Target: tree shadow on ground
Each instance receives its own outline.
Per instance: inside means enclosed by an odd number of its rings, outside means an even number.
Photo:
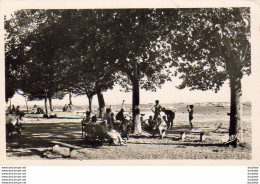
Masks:
[[[7,137],[6,140],[7,147],[23,148],[28,147],[49,147],[54,145],[49,141],[58,141],[79,146],[82,146],[84,142],[82,138],[81,128],[81,124],[79,123],[51,123],[37,124],[33,123],[35,124],[24,124],[24,128],[25,128],[22,132],[22,136],[17,136],[16,134],[12,137]]]
[[[39,149],[37,148],[51,148],[55,145],[50,141],[57,141],[69,144],[83,148],[94,148],[99,149],[103,146],[110,145],[106,142],[102,144],[101,142],[86,142],[82,137],[81,123],[79,122],[77,123],[37,123],[30,123],[24,124],[24,128],[25,128],[22,132],[22,136],[15,135],[11,138],[8,137],[6,140],[6,144],[7,152],[12,152],[13,149],[26,148],[30,149],[32,153],[28,152],[23,154],[28,155],[35,154],[41,157],[43,156],[41,151],[34,151]],[[224,145],[220,143],[206,143],[198,141],[199,137],[189,138],[186,142],[180,140],[180,135],[174,135],[170,134],[165,136],[166,141],[159,139],[154,139],[159,136],[158,134],[154,137],[150,134],[146,133],[146,134],[138,136],[132,135],[130,139],[141,140],[141,142],[128,140],[126,144],[140,144],[163,145],[196,146],[212,146],[223,147]],[[187,130],[190,126],[181,126],[176,130],[181,130],[185,129]]]
[[[68,144],[75,146],[78,146],[82,148],[94,148],[98,149],[104,145],[109,145],[108,142],[103,143],[99,141],[90,142],[86,142],[82,137],[82,130],[81,123],[37,123],[39,124],[33,123],[28,123],[23,125],[25,129],[22,132],[22,136],[18,136],[15,134],[11,137],[6,137],[6,144],[7,152],[11,152],[15,149],[23,148],[27,148],[31,150],[33,148],[50,148],[55,145],[50,141],[56,141]],[[36,155],[42,156],[40,153]]]

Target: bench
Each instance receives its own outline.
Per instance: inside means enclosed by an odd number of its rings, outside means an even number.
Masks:
[[[57,118],[57,114],[53,114],[47,115],[49,114],[45,114],[44,113],[43,118]]]
[[[185,131],[181,131],[167,130],[166,133],[173,134],[180,134],[180,138],[181,140],[185,140],[187,134],[199,135],[200,137],[200,142],[203,142],[205,139],[205,135],[208,133],[202,132],[197,132]]]
[[[87,113],[85,112],[75,112],[77,113],[77,117],[79,113],[83,113],[83,115]]]
[[[73,150],[81,149],[81,147],[72,145],[70,144],[65,143],[57,141],[49,141],[52,143],[56,145],[65,146],[63,147],[68,147],[70,152],[70,155]]]

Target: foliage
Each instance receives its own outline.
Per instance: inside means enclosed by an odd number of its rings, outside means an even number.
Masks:
[[[46,10],[21,10],[16,12],[13,17],[5,22],[5,28],[7,33],[6,48],[6,64],[16,66],[12,71],[20,74],[15,76],[18,81],[15,88],[20,89],[29,95],[31,100],[33,99],[52,98],[57,92],[61,90],[61,79],[60,75],[62,70],[63,65],[60,65],[59,54],[59,49],[61,49],[63,45],[63,31],[57,22],[58,14],[59,10],[55,14]]]
[[[189,87],[192,89],[208,90],[209,89],[214,90],[217,92],[223,84],[225,80],[232,77],[241,79],[244,74],[251,74],[250,49],[250,16],[249,8],[218,8],[214,9],[183,9],[178,12],[178,23],[177,29],[173,28],[174,38],[172,45],[178,45],[175,51],[179,57],[179,61],[178,72],[183,73],[181,76],[183,83],[178,87],[181,88]]]

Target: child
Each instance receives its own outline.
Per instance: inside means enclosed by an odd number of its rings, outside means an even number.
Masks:
[[[159,103],[159,100],[157,100],[156,99],[155,104],[152,108],[153,109],[151,109],[154,114],[154,118],[153,119],[154,121],[158,121],[158,119],[162,118],[160,117],[160,113],[162,109],[162,108]]]
[[[191,131],[193,128],[192,122],[193,118],[193,108],[194,106],[192,105],[188,105],[187,108],[189,115],[189,123],[191,127]]]

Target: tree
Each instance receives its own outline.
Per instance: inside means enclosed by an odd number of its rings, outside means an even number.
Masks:
[[[73,34],[79,36],[81,42],[77,42],[78,46],[84,50],[80,53],[87,53],[88,57],[88,61],[94,58],[95,63],[102,63],[98,65],[102,70],[103,75],[106,70],[108,75],[114,77],[110,74],[116,73],[117,80],[127,90],[131,89],[133,92],[132,105],[132,109],[140,105],[139,88],[143,88],[147,90],[151,90],[155,91],[156,87],[160,87],[166,80],[170,80],[170,72],[167,68],[167,63],[174,59],[167,53],[171,48],[166,39],[167,37],[161,35],[160,31],[165,29],[166,22],[158,22],[158,17],[160,17],[162,12],[157,13],[157,11],[153,9],[148,9],[144,10],[83,10],[79,11],[81,16],[77,20],[79,23],[78,28],[79,34]],[[141,123],[135,111],[133,110],[134,127],[140,127],[138,128],[134,128],[134,133],[141,133],[141,126],[135,126],[136,124],[140,125]],[[99,75],[99,80],[103,76]],[[84,56],[84,54],[79,55]],[[108,77],[103,78],[107,79]]]
[[[157,21],[159,14],[155,9],[146,9],[144,10],[101,10],[97,12],[98,16],[98,23],[100,33],[106,41],[103,46],[106,49],[102,52],[103,60],[108,62],[110,66],[117,69],[120,84],[128,90],[131,89],[133,94],[132,103],[132,109],[140,105],[139,88],[143,88],[147,90],[151,90],[155,91],[156,87],[160,87],[166,80],[170,80],[170,73],[167,69],[167,63],[174,59],[168,55],[166,51],[170,51],[170,47],[166,42],[165,37],[161,36],[160,31],[165,29],[164,28],[165,23]],[[136,124],[140,125],[141,121],[137,117],[136,111],[133,110],[134,130],[136,134],[141,133],[140,126],[136,126]]]
[[[251,71],[250,44],[250,8],[218,8],[216,9],[182,9],[178,11],[178,29],[176,29],[176,24],[172,30],[174,32],[172,46],[178,50],[173,51],[180,57],[180,62],[178,72],[182,73],[181,77],[184,82],[178,87],[181,88],[190,87],[191,89],[208,90],[208,89],[218,91],[223,84],[225,80],[229,79],[231,93],[230,108],[230,126],[229,130],[230,140],[234,140],[235,145],[241,141],[239,134],[241,129],[241,118],[242,114],[241,99],[242,91],[241,84],[241,80],[244,74],[250,75]],[[178,44],[178,48],[174,46]]]
[[[25,46],[21,43],[21,39],[23,39],[19,37],[21,34],[22,27],[20,24],[18,27],[14,28],[13,24],[14,24],[12,20],[7,20],[5,16],[4,22],[5,20],[5,24],[4,26],[6,31],[5,34],[5,86],[5,95],[6,99],[4,100],[8,101],[9,98],[12,98],[15,93],[18,89],[19,87],[18,82],[21,75],[23,71],[23,66],[25,58],[23,52],[25,50]]]
[[[89,102],[89,109],[91,112],[92,108],[91,104],[93,96],[97,94],[99,103],[100,117],[105,106],[104,98],[102,92],[112,88],[115,82],[114,72],[115,73],[114,68],[111,68],[103,57],[104,51],[106,48],[104,44],[107,40],[102,38],[103,35],[99,33],[99,26],[98,15],[95,10],[64,10],[61,17],[60,22],[62,22],[70,25],[69,29],[70,31],[68,36],[74,41],[70,41],[70,48],[63,56],[63,61],[68,64],[65,70],[66,73],[64,81],[67,81],[66,88],[68,92],[72,92],[77,95],[87,95]]]
[[[109,72],[104,72],[104,66],[101,62],[100,65],[96,62],[95,58],[91,59],[87,59],[89,55],[80,55],[78,55],[83,57],[81,58],[75,58],[79,60],[74,61],[73,59],[70,59],[69,63],[70,62],[74,63],[72,67],[71,65],[68,70],[66,76],[70,77],[70,82],[68,83],[71,88],[69,89],[74,93],[72,94],[81,95],[85,95],[88,97],[89,105],[89,110],[91,113],[92,109],[92,100],[94,95],[99,94],[99,102],[102,103],[99,107],[104,107],[105,103],[103,98],[102,97],[100,98],[101,94],[102,96],[102,91],[106,91],[108,89],[113,87],[115,81],[113,75]]]
[[[66,31],[58,22],[60,10],[55,10],[51,11],[45,10],[21,10],[16,12],[10,20],[6,21],[7,40],[6,49],[6,53],[10,53],[10,60],[7,54],[7,63],[13,64],[17,63],[21,70],[19,77],[19,82],[17,88],[21,89],[24,93],[29,94],[31,99],[45,99],[45,110],[48,114],[47,105],[47,99],[49,99],[51,111],[52,109],[51,100],[57,92],[61,91],[62,83],[63,82],[61,76],[64,66],[59,58],[66,46],[63,42],[64,39],[68,39],[64,36]],[[23,57],[17,58],[16,53],[17,53]],[[19,69],[16,68],[14,70],[16,74]],[[17,59],[19,62],[15,62]],[[13,48],[15,49],[8,49]]]

